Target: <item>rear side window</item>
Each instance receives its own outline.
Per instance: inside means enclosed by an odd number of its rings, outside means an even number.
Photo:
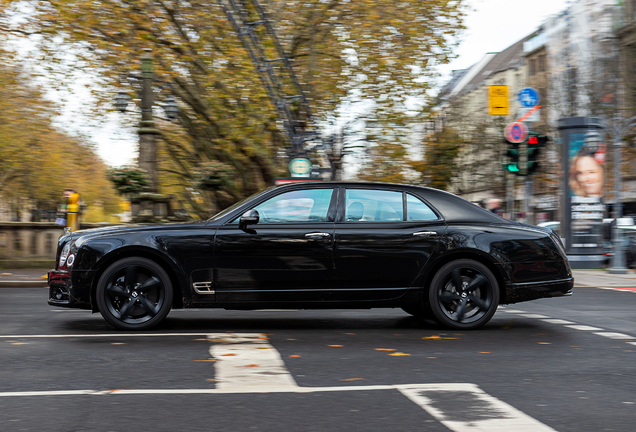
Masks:
[[[407,221],[423,221],[436,220],[439,218],[428,205],[419,199],[412,195],[407,194]]]
[[[403,221],[403,197],[402,192],[377,190],[353,189],[346,190],[345,221],[350,222],[382,222]]]

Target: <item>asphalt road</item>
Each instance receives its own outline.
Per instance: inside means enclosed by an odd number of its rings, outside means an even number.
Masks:
[[[549,299],[502,307],[486,327],[472,332],[446,331],[429,322],[421,322],[400,310],[261,311],[173,310],[161,327],[144,334],[119,333],[105,323],[99,314],[48,307],[46,289],[0,289],[0,431],[197,431],[210,430],[247,431],[414,430],[437,431],[632,431],[636,429],[636,292],[578,287],[572,297]]]

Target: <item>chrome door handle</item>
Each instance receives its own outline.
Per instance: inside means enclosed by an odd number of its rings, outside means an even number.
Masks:
[[[315,232],[313,233],[309,233],[305,234],[305,237],[310,238],[316,238],[323,237],[321,238],[329,237],[330,235],[329,233],[319,232]]]
[[[424,236],[433,235],[437,235],[437,232],[427,231],[422,231],[420,232],[416,232],[412,234],[415,236]]]

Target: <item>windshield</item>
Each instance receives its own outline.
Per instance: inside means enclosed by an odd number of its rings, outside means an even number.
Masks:
[[[218,219],[222,217],[243,204],[248,201],[257,196],[274,187],[276,186],[274,186],[262,191],[258,192],[243,199],[230,206],[208,219],[208,221],[213,221]]]

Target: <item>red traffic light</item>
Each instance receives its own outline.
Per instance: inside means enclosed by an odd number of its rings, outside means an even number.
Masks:
[[[536,136],[530,136],[528,139],[528,144],[538,144],[538,140]]]

